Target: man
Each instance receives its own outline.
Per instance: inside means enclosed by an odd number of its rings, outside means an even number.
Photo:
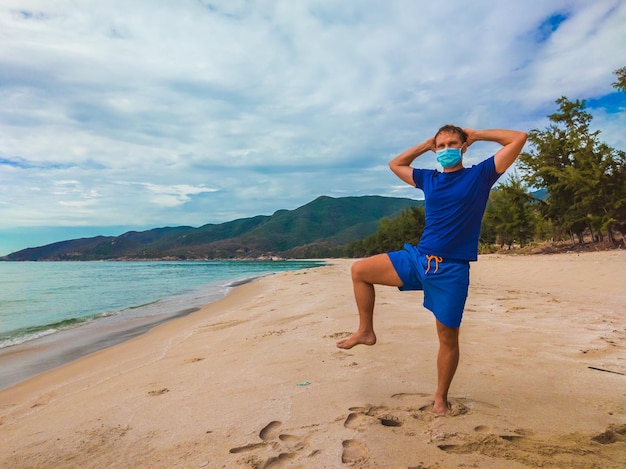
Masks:
[[[358,261],[352,265],[352,280],[359,317],[359,328],[351,337],[337,342],[337,347],[347,350],[358,344],[373,345],[377,342],[373,327],[373,314],[375,298],[374,284],[395,286],[402,290],[424,290],[424,306],[434,313],[439,343],[437,362],[438,382],[432,410],[438,414],[445,414],[449,408],[448,392],[459,361],[459,330],[469,286],[469,262],[477,260],[478,243],[482,219],[491,188],[497,180],[517,159],[526,141],[527,133],[513,130],[473,130],[447,125],[440,128],[434,136],[400,154],[389,163],[389,167],[401,180],[425,192],[426,225],[418,246],[405,245],[404,250],[375,256]],[[495,155],[470,168],[464,168],[462,159],[468,147],[477,141],[491,141],[502,145]],[[430,151],[434,151],[444,171],[415,169],[410,166],[415,159]]]

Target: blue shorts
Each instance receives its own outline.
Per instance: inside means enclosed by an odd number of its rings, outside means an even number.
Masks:
[[[421,254],[415,246],[405,244],[404,250],[387,253],[403,284],[399,289],[403,291],[410,290],[424,290],[423,306],[433,312],[437,320],[446,326],[452,328],[460,327],[469,286],[469,261],[447,260],[440,257]]]

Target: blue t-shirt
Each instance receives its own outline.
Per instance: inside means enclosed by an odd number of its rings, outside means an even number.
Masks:
[[[424,169],[414,169],[413,178],[415,185],[425,193],[426,225],[418,246],[419,251],[426,255],[436,255],[444,258],[469,261],[477,260],[478,245],[482,220],[491,188],[500,176],[495,167],[493,156],[472,167],[448,173]]]

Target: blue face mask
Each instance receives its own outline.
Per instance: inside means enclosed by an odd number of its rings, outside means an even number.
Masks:
[[[462,159],[462,155],[461,148],[445,148],[437,151],[437,160],[444,168],[448,168],[456,166]]]

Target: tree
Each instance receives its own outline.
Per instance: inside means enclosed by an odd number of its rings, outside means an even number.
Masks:
[[[623,151],[618,151],[615,160],[614,164],[611,168],[611,171],[614,176],[611,181],[611,186],[606,189],[612,196],[612,203],[615,213],[615,217],[614,221],[617,229],[623,234],[626,232],[626,153]],[[612,84],[617,90],[626,93],[626,67],[622,67],[614,72],[617,77],[617,81]],[[609,236],[611,236],[610,223],[609,224]]]
[[[548,117],[552,123],[548,128],[542,131],[535,129],[530,132],[529,139],[533,147],[531,151],[523,153],[520,158],[521,167],[525,172],[524,179],[528,184],[540,188],[546,188],[549,194],[544,213],[560,229],[578,237],[579,242],[583,243],[583,233],[588,230],[594,240],[602,240],[602,230],[606,231],[612,240],[612,229],[620,229],[626,221],[623,217],[623,210],[618,208],[624,204],[625,189],[617,187],[624,178],[624,153],[614,149],[598,140],[599,131],[591,132],[589,128],[592,117],[585,109],[585,101],[570,101],[564,96],[556,101],[560,109]]]
[[[501,184],[491,192],[489,201],[486,209],[481,232],[481,242],[489,243],[498,242],[502,248],[506,244],[510,249],[513,243],[519,243],[521,248],[533,239],[536,223],[536,207],[537,203],[530,193],[517,173],[513,173],[506,183]]]
[[[622,68],[618,69],[613,73],[617,76],[617,81],[613,83],[612,84],[613,87],[620,91],[625,92],[626,92],[626,67],[620,67]]]
[[[379,223],[377,232],[367,238],[352,243],[347,246],[345,250],[345,254],[350,257],[362,257],[401,249],[405,243],[417,245],[425,226],[425,212],[423,207],[417,207],[413,206],[405,209],[396,217],[383,219]]]

